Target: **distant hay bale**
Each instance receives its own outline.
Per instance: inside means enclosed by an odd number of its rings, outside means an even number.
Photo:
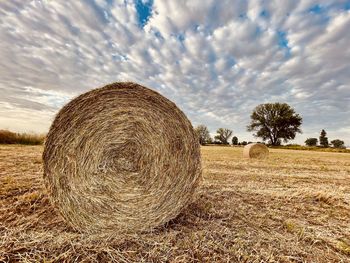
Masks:
[[[81,232],[93,233],[134,232],[150,230],[167,222],[177,216],[183,208],[191,202],[191,198],[201,177],[200,147],[191,123],[176,105],[158,93],[135,83],[126,82],[113,84],[85,93],[74,99],[61,109],[54,121],[47,136],[43,155],[44,169],[44,179],[53,203],[70,225]]]
[[[246,145],[243,150],[243,156],[247,158],[264,159],[268,157],[269,153],[268,147],[263,144],[259,143],[252,143],[247,145]]]

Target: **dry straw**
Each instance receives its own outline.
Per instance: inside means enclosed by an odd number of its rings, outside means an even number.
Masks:
[[[246,145],[243,150],[243,156],[247,158],[250,158],[263,159],[267,158],[269,154],[269,150],[268,149],[264,144],[258,143],[252,143],[247,145]]]
[[[81,95],[70,102],[60,110],[53,123],[48,134],[43,155],[44,167],[44,179],[52,201],[66,220],[78,231],[92,233],[134,232],[150,230],[165,223],[178,215],[183,208],[189,203],[201,176],[200,148],[191,124],[182,111],[173,103],[156,92],[135,83],[126,82],[111,84]]]

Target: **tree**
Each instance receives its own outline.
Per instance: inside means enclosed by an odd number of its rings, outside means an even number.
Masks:
[[[301,133],[300,127],[302,123],[302,118],[299,114],[295,113],[295,110],[285,103],[268,103],[258,105],[253,111],[251,115],[251,123],[247,127],[247,131],[256,131],[255,137],[260,137],[264,141],[268,140],[270,144],[275,145],[279,145],[283,139],[284,143],[289,140],[294,139],[297,133]]]
[[[332,139],[331,144],[332,144],[334,148],[345,148],[344,143],[344,141],[337,139],[333,140]]]
[[[244,141],[240,143],[242,144],[241,145],[245,146],[245,145],[249,144],[245,141]]]
[[[232,139],[232,145],[238,145],[238,139],[235,135]]]
[[[195,128],[195,131],[199,140],[199,143],[202,145],[204,145],[211,142],[212,141],[210,135],[208,128],[204,125],[200,125]]]
[[[219,128],[217,131],[217,136],[216,134],[215,139],[222,143],[223,144],[229,144],[228,141],[230,137],[231,137],[233,132],[231,132],[233,131],[225,128]]]
[[[206,144],[212,144],[213,143],[213,139],[210,137],[209,137],[206,142]]]
[[[328,137],[326,137],[327,134],[325,130],[323,128],[320,134],[319,141],[320,145],[324,147],[328,147],[329,145],[328,141]]]
[[[309,146],[316,146],[318,141],[318,139],[316,138],[308,138],[305,142],[306,145]]]

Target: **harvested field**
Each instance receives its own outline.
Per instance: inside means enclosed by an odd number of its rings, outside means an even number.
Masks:
[[[50,204],[43,183],[41,157],[43,146],[5,146],[0,146],[0,261],[11,262],[21,261],[28,262],[70,262],[74,261],[97,262],[111,261],[118,262],[350,262],[350,154],[271,149],[268,160],[249,160],[242,157],[243,148],[207,146],[202,148],[203,168],[203,181],[197,196],[197,200],[167,225],[149,233],[131,235],[127,234],[113,236],[85,235],[72,231]]]

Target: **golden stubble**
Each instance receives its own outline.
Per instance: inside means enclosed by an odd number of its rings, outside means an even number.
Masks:
[[[92,235],[80,234],[69,227],[50,203],[43,184],[41,165],[39,161],[43,148],[39,146],[0,146],[0,260],[32,262],[40,261],[51,262],[70,262],[74,261],[97,262],[105,261],[114,262],[350,262],[350,154],[342,153],[331,153],[270,149],[269,159],[263,160],[243,159],[242,154],[243,148],[206,146],[202,148],[203,180],[195,201],[175,219],[149,233],[108,235],[98,234]]]

